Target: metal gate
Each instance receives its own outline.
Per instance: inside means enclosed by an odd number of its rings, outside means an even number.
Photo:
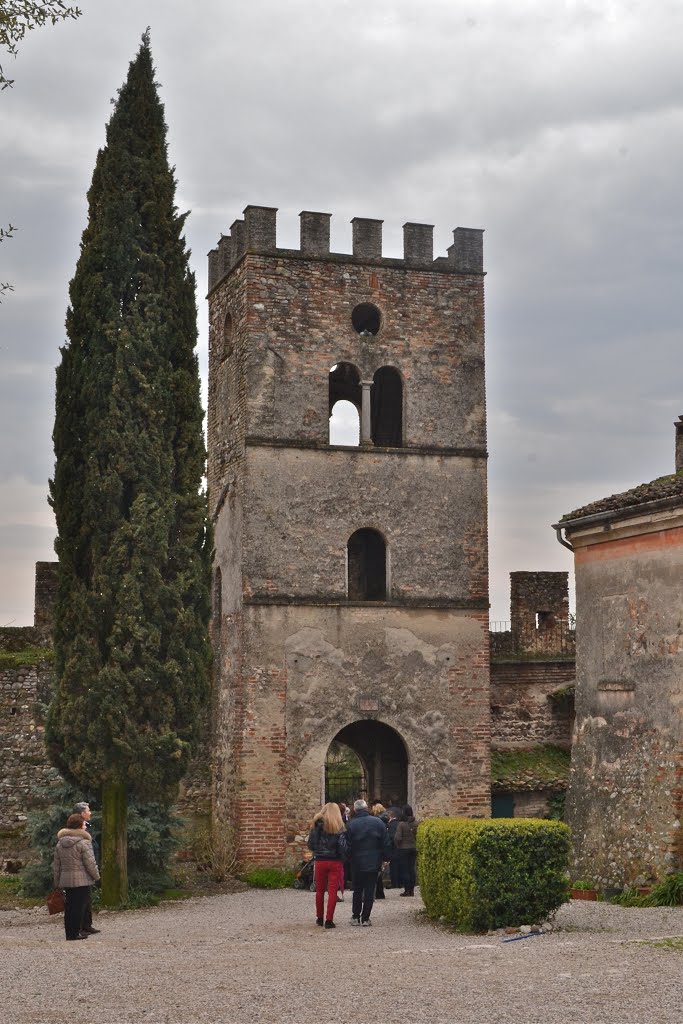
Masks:
[[[325,769],[325,802],[343,802],[351,806],[355,800],[360,798],[367,799],[367,784],[362,771],[339,770],[341,766],[326,764]]]

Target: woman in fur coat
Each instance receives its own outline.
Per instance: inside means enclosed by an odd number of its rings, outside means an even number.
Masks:
[[[60,830],[54,856],[53,867],[55,888],[63,888],[65,895],[65,911],[64,922],[67,941],[84,939],[89,936],[81,931],[83,915],[88,899],[90,886],[100,878],[93,850],[91,836],[86,830],[84,816],[77,813],[69,816],[66,827]]]

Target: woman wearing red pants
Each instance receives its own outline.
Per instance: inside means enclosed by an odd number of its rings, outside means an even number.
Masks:
[[[344,860],[347,850],[346,831],[339,807],[336,803],[326,803],[314,817],[313,824],[308,840],[308,846],[314,856],[314,875],[316,890],[316,905],[317,925],[329,929],[336,927],[333,920],[338,890],[343,890],[344,880]],[[326,915],[324,911],[325,891],[328,897]]]

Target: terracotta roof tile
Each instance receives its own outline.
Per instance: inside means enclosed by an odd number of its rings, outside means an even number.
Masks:
[[[683,471],[659,478],[648,483],[642,484],[629,490],[595,501],[562,516],[561,523],[567,522],[601,513],[616,512],[631,506],[641,505],[668,498],[680,496],[683,502]]]

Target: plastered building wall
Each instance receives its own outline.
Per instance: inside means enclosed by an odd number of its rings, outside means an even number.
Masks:
[[[683,524],[680,509],[674,518],[641,516],[637,526],[621,521],[611,535],[598,527],[570,532],[575,549],[577,600],[577,667],[576,722],[567,812],[574,835],[574,873],[608,885],[620,885],[682,869],[683,851],[681,828],[683,761],[681,710],[683,703]]]

